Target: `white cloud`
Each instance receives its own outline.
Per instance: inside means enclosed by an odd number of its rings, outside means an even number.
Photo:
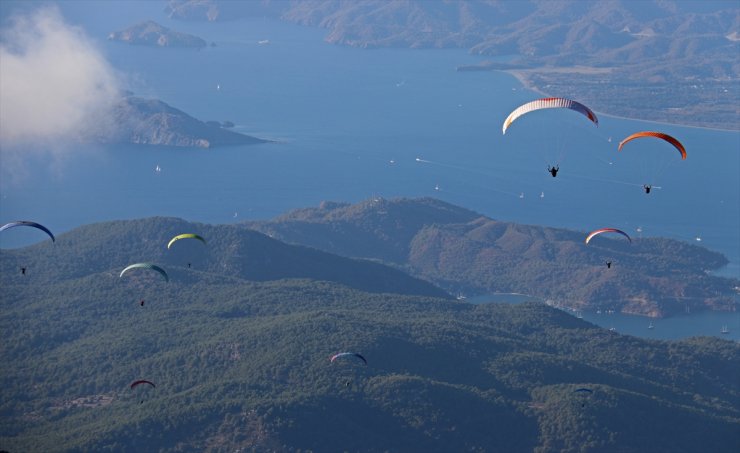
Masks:
[[[14,17],[7,28],[3,29],[0,45],[0,146],[7,159],[14,146],[21,144],[45,144],[35,148],[24,147],[24,154],[30,149],[59,155],[63,143],[82,139],[96,127],[101,127],[112,105],[119,97],[119,86],[115,71],[82,30],[65,23],[57,8],[46,7],[27,15]]]

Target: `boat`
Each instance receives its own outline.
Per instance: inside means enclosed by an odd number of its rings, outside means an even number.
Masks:
[[[723,325],[721,330],[721,334],[729,334],[729,330],[727,326],[728,325]]]
[[[654,326],[651,320],[648,327],[648,329],[654,329]]]

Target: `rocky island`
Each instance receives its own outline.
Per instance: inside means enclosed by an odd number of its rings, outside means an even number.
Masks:
[[[196,36],[184,33],[174,31],[155,22],[150,20],[132,26],[124,30],[110,33],[108,37],[109,40],[122,42],[134,45],[139,45],[161,47],[202,48],[207,46],[206,41]]]
[[[114,132],[95,139],[107,143],[126,143],[180,147],[210,148],[220,146],[257,144],[268,142],[265,140],[224,129],[228,125],[234,123],[203,122],[159,100],[153,99],[146,99],[134,96],[124,96],[113,109]]]

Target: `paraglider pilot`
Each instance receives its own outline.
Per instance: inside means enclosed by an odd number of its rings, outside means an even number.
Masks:
[[[612,262],[610,261],[608,261],[606,262],[607,268],[611,268]]]
[[[643,185],[643,187],[645,191],[646,194],[649,194],[651,190],[651,185]]]
[[[22,275],[26,275],[26,267],[21,267],[21,271]]]
[[[557,165],[552,167],[548,166],[548,172],[553,176],[551,177],[556,177],[559,170],[559,165]]]
[[[141,306],[143,307],[145,303],[146,302],[142,299],[140,302],[140,306]]]

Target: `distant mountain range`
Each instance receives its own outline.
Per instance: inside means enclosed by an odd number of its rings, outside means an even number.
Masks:
[[[433,286],[378,263],[340,257],[306,247],[289,245],[238,225],[203,225],[167,217],[91,224],[28,247],[0,251],[0,358],[2,391],[0,398],[0,451],[132,451],[415,452],[492,451],[519,452],[606,451],[735,452],[740,441],[740,345],[717,338],[694,338],[682,341],[654,341],[619,335],[540,303],[476,305],[454,300]],[[328,218],[344,233],[356,225],[355,242],[372,241],[380,256],[394,244],[413,250],[445,249],[433,236],[448,235],[451,244],[469,244],[476,238],[499,260],[490,240],[520,256],[523,244],[540,237],[539,249],[554,241],[550,252],[584,259],[575,240],[578,233],[518,226],[475,218],[475,213],[431,200],[405,200],[372,207],[328,205],[287,215],[285,220],[314,219],[317,231]],[[656,260],[653,250],[661,245],[665,262],[678,258],[709,263],[716,255],[666,241],[634,245],[646,259]],[[147,260],[163,266],[171,280],[141,268],[119,277],[125,264]],[[620,253],[620,266],[640,261],[614,242],[597,250]],[[207,243],[185,238],[166,248],[171,237],[183,232],[198,232]],[[338,352],[360,352],[368,363],[349,357],[329,361]],[[140,378],[155,384],[130,388]],[[404,211],[409,220],[392,227]],[[677,280],[691,275],[691,271],[677,271]],[[485,258],[472,247],[470,256]],[[526,274],[526,260],[518,269]]]
[[[508,57],[516,66],[515,74],[530,88],[555,96],[572,97],[604,113],[651,120],[740,130],[740,6],[734,1],[609,0],[593,1],[570,0],[486,1],[363,0],[344,2],[330,0],[237,2],[214,0],[171,0],[167,5],[168,16],[180,19],[222,21],[250,16],[274,18],[304,25],[327,28],[327,42],[359,47],[464,48],[475,54]],[[495,71],[502,68],[482,65]]]
[[[388,200],[376,198],[357,204],[323,203],[320,207],[296,210],[269,221],[251,222],[244,225],[284,241],[314,247],[344,256],[379,260],[434,283],[454,294],[524,293],[581,310],[608,310],[657,317],[704,309],[733,310],[738,308],[734,301],[740,284],[737,280],[711,276],[707,272],[725,265],[728,261],[721,254],[690,244],[662,238],[635,238],[632,244],[622,238],[604,238],[584,245],[586,232],[580,232],[497,221],[468,210],[433,199],[404,199]],[[614,262],[608,269],[606,261]]]

